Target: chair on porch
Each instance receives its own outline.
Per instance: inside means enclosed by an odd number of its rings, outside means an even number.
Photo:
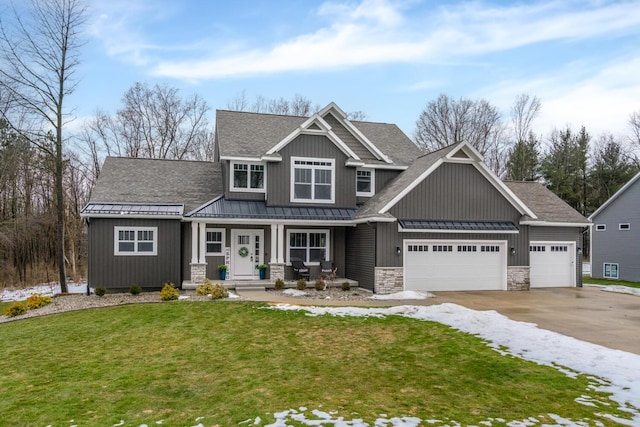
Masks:
[[[327,280],[334,281],[336,277],[337,269],[335,267],[333,262],[329,260],[325,260],[320,262],[320,276],[325,279]]]
[[[309,281],[310,275],[310,271],[309,269],[304,263],[301,259],[292,259],[291,262],[292,267],[297,279],[303,278],[304,279],[308,281]]]

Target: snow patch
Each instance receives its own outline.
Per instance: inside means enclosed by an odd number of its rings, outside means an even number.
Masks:
[[[623,286],[614,285],[610,285],[603,288],[602,290],[606,292],[620,293],[638,296],[640,296],[640,288],[634,288]]]
[[[296,297],[309,295],[305,292],[300,290],[294,289],[285,289],[283,292],[283,294]]]
[[[374,295],[368,298],[370,299],[381,300],[420,300],[429,298],[435,296],[429,292],[409,291],[402,291],[396,293],[381,295]]]

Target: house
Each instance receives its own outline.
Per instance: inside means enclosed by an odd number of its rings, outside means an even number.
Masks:
[[[107,158],[89,202],[81,212],[88,224],[89,285],[127,289],[132,282],[144,287],[157,287],[167,280],[190,288],[207,278],[218,279],[218,265],[226,264],[228,279],[247,280],[258,279],[257,264],[268,264],[267,280],[295,278],[291,260],[300,259],[310,268],[311,279],[318,276],[320,260],[331,260],[339,276],[357,281],[362,286],[380,294],[404,290],[507,290],[549,286],[579,286],[581,282],[581,233],[589,222],[539,183],[503,182],[484,165],[481,154],[465,142],[424,155],[396,125],[352,120],[333,102],[310,118],[227,111],[217,111],[214,162]]]
[[[590,236],[591,272],[591,276],[595,278],[603,278],[622,279],[632,281],[640,281],[640,175],[639,172],[589,217],[593,224]]]

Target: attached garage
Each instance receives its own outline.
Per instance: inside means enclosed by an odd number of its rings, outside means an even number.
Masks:
[[[507,264],[507,241],[472,241],[464,240],[460,241],[444,240],[404,240],[404,281],[406,290],[445,291],[492,290],[506,290]]]
[[[558,287],[571,287],[575,286],[575,257],[576,251],[575,246],[576,242],[550,242],[532,241],[529,248],[530,254],[530,288]]]

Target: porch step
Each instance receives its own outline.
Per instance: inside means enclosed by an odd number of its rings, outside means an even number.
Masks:
[[[235,288],[235,290],[236,292],[241,291],[239,292],[246,291],[266,291],[266,288],[263,286],[240,286],[236,285]]]

